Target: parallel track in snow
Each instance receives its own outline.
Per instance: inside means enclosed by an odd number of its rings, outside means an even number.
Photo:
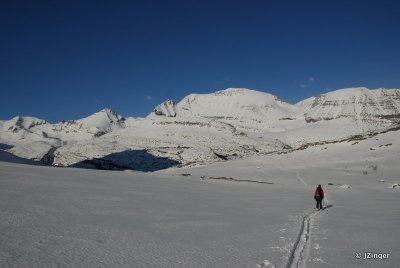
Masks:
[[[309,256],[309,253],[311,241],[310,239],[311,233],[311,225],[312,221],[315,216],[320,211],[313,211],[303,217],[300,228],[299,233],[293,246],[291,250],[286,264],[284,267],[289,268],[305,268],[307,260]],[[277,267],[271,264],[267,259],[263,263],[257,264],[257,267]]]
[[[303,217],[299,233],[297,238],[290,253],[287,263],[286,268],[302,268],[306,267],[306,262],[309,255],[310,242],[311,228],[311,223],[314,217],[319,211],[313,211]]]

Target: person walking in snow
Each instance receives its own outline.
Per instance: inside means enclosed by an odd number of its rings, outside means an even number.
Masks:
[[[314,194],[314,198],[316,201],[316,207],[317,209],[321,209],[323,208],[322,206],[322,202],[324,198],[324,192],[321,186],[322,185],[318,185],[316,189]]]

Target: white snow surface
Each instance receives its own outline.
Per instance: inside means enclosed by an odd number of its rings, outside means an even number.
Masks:
[[[108,171],[25,165],[0,161],[0,267],[301,267],[397,267],[400,262],[399,245],[400,232],[398,227],[400,192],[390,186],[400,183],[400,145],[398,132],[392,131],[363,140],[315,146],[285,154],[271,154],[194,167],[175,168],[149,173],[133,171]],[[325,192],[327,208],[318,212],[314,209],[313,192],[317,184],[321,184]],[[387,259],[357,259],[356,254],[366,252],[391,254]],[[342,185],[352,186],[345,189]]]

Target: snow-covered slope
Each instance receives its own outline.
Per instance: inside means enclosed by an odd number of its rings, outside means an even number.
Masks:
[[[306,122],[313,122],[323,120],[329,120],[341,118],[350,118],[356,121],[364,122],[376,126],[387,126],[394,122],[400,122],[400,90],[394,89],[382,89],[370,90],[366,88],[347,88],[323,94],[314,99],[309,109],[305,113]]]
[[[396,128],[400,123],[400,89],[382,89],[370,90],[366,88],[348,88],[334,91],[323,94],[317,97],[312,97],[295,104],[301,111],[295,118],[302,118],[303,124],[299,124],[283,133],[279,133],[282,140],[290,144],[294,147],[298,147],[310,142],[333,141],[348,138],[358,135],[363,135],[370,132],[384,131],[385,129]]]
[[[176,117],[205,117],[216,118],[233,119],[245,121],[275,121],[282,117],[286,117],[296,111],[296,107],[290,104],[280,100],[277,97],[267,93],[241,88],[230,88],[209,94],[191,94],[185,97],[178,103],[169,100],[158,106],[152,114],[164,116]]]
[[[67,131],[71,131],[76,133],[80,131],[86,132],[93,135],[97,137],[117,129],[124,128],[125,126],[124,124],[125,118],[115,112],[108,109],[104,109],[87,117],[79,120],[74,120],[64,121],[56,125],[56,129],[59,131],[63,130]]]
[[[155,170],[155,167],[161,167],[194,165],[247,157],[251,155],[288,152],[315,144],[332,143],[340,141],[372,137],[375,133],[398,129],[400,122],[400,89],[383,89],[371,90],[364,88],[352,88],[339,90],[309,98],[294,105],[285,102],[270,94],[242,88],[231,88],[208,94],[190,94],[178,102],[168,100],[159,105],[145,118],[125,118],[108,109],[104,109],[83,119],[65,121],[55,124],[50,124],[43,120],[30,117],[16,117],[7,121],[0,121],[0,143],[12,147],[3,149],[20,157],[59,166],[75,166],[120,169],[130,168],[144,170]]]
[[[49,124],[44,120],[32,117],[24,116],[17,116],[7,121],[3,121],[0,123],[1,135],[4,139],[24,139],[26,135],[34,133],[36,129],[41,128],[46,128]]]

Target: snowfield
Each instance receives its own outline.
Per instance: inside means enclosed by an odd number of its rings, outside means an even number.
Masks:
[[[398,225],[400,214],[398,207],[400,196],[399,188],[392,186],[400,183],[400,147],[398,131],[391,131],[363,140],[311,146],[303,150],[259,156],[187,168],[171,168],[150,173],[127,170],[123,171],[108,171],[40,166],[12,163],[20,160],[7,154],[1,154],[0,170],[0,267],[397,267],[400,262],[399,246],[400,232]],[[313,192],[317,184],[321,184],[326,192],[327,210],[314,211]],[[364,259],[364,253],[390,254],[387,259]]]

